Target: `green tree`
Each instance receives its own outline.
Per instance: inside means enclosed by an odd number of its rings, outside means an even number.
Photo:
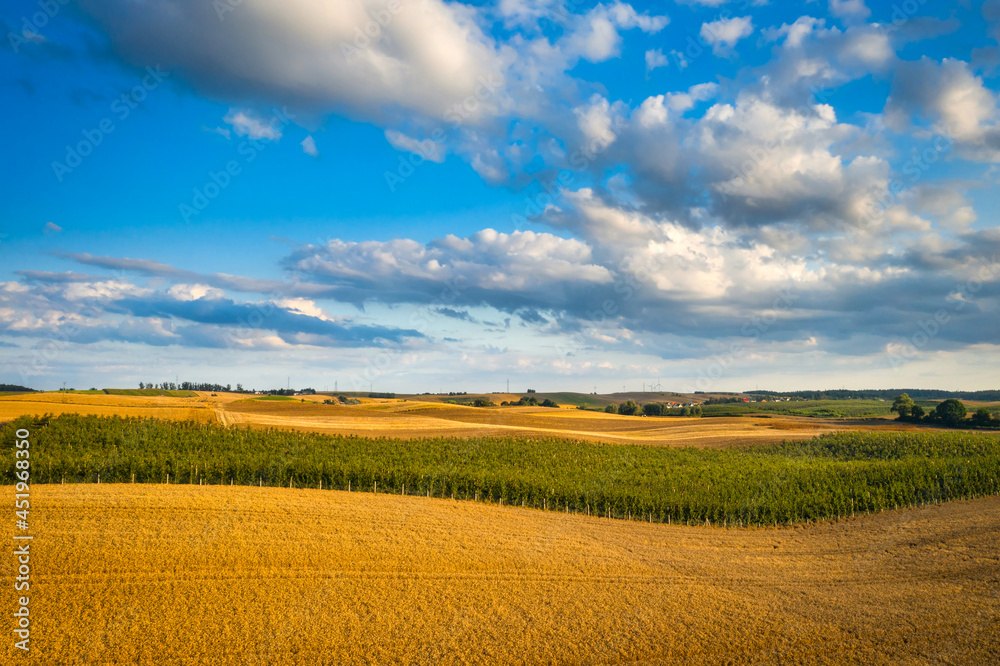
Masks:
[[[991,424],[992,418],[989,410],[985,407],[981,407],[972,415],[972,423],[978,426],[987,426]]]
[[[638,404],[633,400],[630,399],[620,405],[618,409],[619,414],[628,415],[635,415],[640,409]]]
[[[967,413],[965,405],[959,400],[952,398],[944,401],[937,405],[935,412],[936,417],[951,425],[958,425],[964,420]]]
[[[613,414],[617,414],[618,413],[618,409],[617,405],[612,403],[606,406],[604,412],[605,410],[605,413]]]
[[[919,405],[915,405],[911,408],[910,415],[913,420],[918,420],[923,418],[926,413],[923,407]]]
[[[905,420],[911,413],[914,406],[914,401],[905,392],[895,399],[890,411],[898,413],[900,420]]]
[[[483,397],[476,397],[473,403],[473,407],[492,407],[496,406],[489,398]]]

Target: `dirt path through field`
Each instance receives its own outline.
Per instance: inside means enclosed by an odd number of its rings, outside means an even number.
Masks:
[[[217,404],[212,406],[218,420],[221,425],[226,426],[233,425],[234,421],[228,417],[224,408]]]

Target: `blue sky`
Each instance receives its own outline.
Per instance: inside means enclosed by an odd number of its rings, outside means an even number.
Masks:
[[[463,4],[427,0],[76,2],[5,2],[0,57],[7,167],[0,185],[0,381],[45,388],[186,380],[278,385],[420,391],[520,388],[614,391],[658,382],[672,391],[854,387],[996,388],[1000,319],[1000,237],[995,216],[1000,155],[1000,3],[712,0],[641,4],[515,0]]]

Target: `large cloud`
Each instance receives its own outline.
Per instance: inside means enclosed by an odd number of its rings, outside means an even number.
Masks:
[[[356,243],[333,241],[324,246],[306,245],[285,259],[285,267],[309,282],[328,282],[340,298],[365,303],[437,303],[490,307],[510,313],[525,308],[547,312],[543,319],[528,313],[522,319],[562,333],[594,329],[596,342],[613,349],[642,339],[648,346],[665,335],[711,339],[739,337],[746,324],[782,301],[780,318],[769,325],[769,335],[774,339],[834,341],[856,339],[856,353],[876,353],[891,339],[909,336],[921,322],[944,307],[955,324],[940,332],[934,346],[990,341],[989,329],[998,322],[994,301],[1000,291],[1000,265],[983,252],[998,244],[991,232],[967,232],[959,240],[929,235],[917,242],[891,228],[865,236],[829,235],[816,242],[789,242],[790,230],[780,226],[762,227],[756,239],[722,226],[710,225],[697,229],[599,198],[591,189],[564,192],[559,206],[551,206],[539,221],[573,235],[576,239],[526,232],[504,235],[489,229],[466,238],[448,237],[425,243],[407,240]],[[961,295],[956,287],[971,278],[982,283]],[[953,308],[959,298],[968,298],[967,306]],[[457,311],[449,309],[442,314],[454,318]]]
[[[983,80],[971,72],[967,63],[953,59],[945,59],[939,63],[925,57],[918,61],[903,63],[897,68],[890,97],[887,102],[885,112],[892,126],[901,131],[909,129],[910,123],[924,121],[935,131],[956,141],[962,157],[982,161],[1000,161],[1000,120],[996,96],[984,86]]]
[[[291,0],[277,4],[266,0],[246,0],[236,3],[183,0],[125,3],[108,0],[84,0],[81,4],[108,33],[117,52],[132,63],[144,66],[153,63],[192,82],[198,89],[211,95],[241,101],[276,103],[321,111],[339,110],[370,117],[397,108],[441,118],[448,108],[474,93],[484,77],[501,73],[501,59],[491,38],[478,26],[476,11],[462,4],[428,0],[410,0],[386,3],[380,0],[348,0],[332,3],[316,0]],[[490,105],[482,105],[477,113],[485,112]]]
[[[605,156],[608,161],[628,158],[631,168],[633,189],[647,208],[686,220],[708,203],[708,211],[726,225],[737,226],[790,222],[815,230],[867,224],[876,193],[889,187],[890,165],[878,155],[851,155],[845,145],[861,134],[855,126],[838,122],[833,107],[821,103],[787,108],[766,95],[743,92],[734,103],[716,103],[694,120],[683,114],[696,100],[710,97],[713,89],[698,87],[686,93],[649,97],[616,124],[617,140]]]
[[[328,283],[337,299],[360,303],[369,300],[424,303],[439,300],[445,295],[473,304],[483,300],[494,306],[510,310],[522,307],[561,307],[571,295],[582,295],[597,286],[608,285],[614,280],[606,267],[591,262],[592,250],[586,243],[549,234],[526,231],[508,234],[486,229],[464,239],[451,235],[426,244],[407,239],[388,241],[349,242],[334,240],[322,246],[309,245],[299,249],[284,261],[285,268],[310,281]]]
[[[24,283],[0,283],[0,335],[87,343],[102,341],[128,341],[159,345],[175,345],[199,347],[272,348],[277,342],[284,346],[305,345],[332,347],[376,347],[425,337],[415,330],[354,321],[349,317],[329,317],[310,300],[303,298],[238,302],[224,296],[220,290],[201,284],[177,283],[163,291],[140,286],[123,279],[107,279],[80,275],[31,272]]]

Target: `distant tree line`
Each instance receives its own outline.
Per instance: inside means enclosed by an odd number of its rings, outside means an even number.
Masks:
[[[18,385],[8,384],[0,384],[0,392],[36,392],[35,389],[30,388]]]
[[[739,403],[741,404],[744,402],[744,398],[739,396],[734,396],[732,397],[714,397],[706,399],[702,404],[705,405],[713,405]],[[789,397],[789,394],[782,394],[782,396]],[[746,394],[749,395],[763,395],[761,394]],[[768,395],[778,395],[774,394],[768,393]]]
[[[1000,390],[962,391],[950,391],[934,389],[886,389],[850,390],[839,390],[807,391],[780,392],[760,390],[746,391],[746,395],[778,395],[803,398],[809,400],[847,400],[851,399],[874,400],[882,399],[887,400],[894,399],[903,392],[913,399],[924,400],[940,400],[953,398],[963,400],[969,400],[989,402],[1000,401]]]
[[[952,398],[947,399],[938,404],[933,410],[928,411],[916,403],[907,393],[903,393],[894,400],[891,410],[899,415],[898,421],[934,423],[952,426],[994,428],[1000,428],[1000,410],[992,412],[985,407],[981,407],[967,420],[968,411],[965,405],[959,400]]]
[[[149,383],[139,382],[138,389],[150,389],[169,390],[173,391],[180,390],[198,391],[251,393],[254,390],[244,390],[241,384],[237,384],[235,391],[230,384],[224,385],[215,383],[195,382],[186,382],[175,383],[173,382]]]
[[[619,404],[609,404],[604,411],[611,414],[657,416],[702,416],[701,406],[697,405],[693,407],[675,407],[662,403],[649,403],[642,405],[631,399]]]
[[[396,393],[386,392],[372,392],[368,394],[368,398],[373,398],[392,399],[396,397]]]
[[[743,399],[739,397],[713,397],[705,400],[703,404],[708,405],[724,404],[735,403],[742,403]]]
[[[505,401],[501,402],[500,406],[539,406],[553,408],[558,408],[559,405],[547,397],[540,402],[534,395],[521,397],[519,401]],[[534,393],[534,391],[529,391],[529,393]]]
[[[179,390],[217,392],[232,392],[246,394],[257,394],[257,390],[253,388],[246,389],[239,382],[234,389],[231,384],[222,385],[217,383],[189,382],[185,381],[178,383],[173,382],[151,383],[139,382],[138,389],[154,389],[175,391]],[[299,390],[287,388],[283,388],[259,391],[266,395],[292,396],[298,394],[304,394],[311,395],[317,393],[314,388],[304,388]]]

